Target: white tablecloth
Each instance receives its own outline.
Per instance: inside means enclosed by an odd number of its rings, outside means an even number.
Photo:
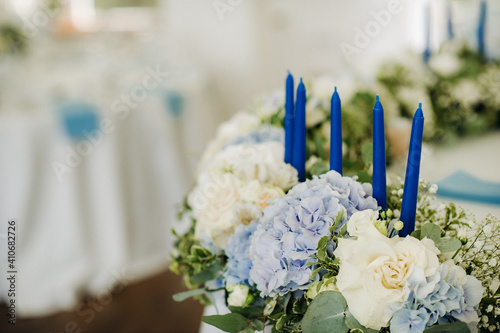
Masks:
[[[59,115],[51,110],[41,110],[35,114],[8,112],[0,115],[0,231],[3,235],[0,254],[0,271],[6,272],[5,236],[8,219],[16,219],[18,228],[16,251],[17,274],[17,316],[37,316],[70,309],[76,305],[83,293],[100,294],[110,291],[115,282],[129,283],[166,267],[173,244],[170,229],[178,224],[175,218],[175,205],[181,202],[193,180],[196,164],[205,144],[213,135],[215,122],[206,79],[183,74],[176,77],[175,71],[167,85],[154,91],[122,120],[107,109],[101,110],[99,114],[100,120],[109,116],[115,128],[103,136],[102,142],[93,145],[88,156],[83,156],[80,164],[58,178],[53,168],[53,162],[65,163],[69,149],[78,149],[80,143],[74,142],[66,135]],[[183,98],[183,112],[175,117],[164,102],[164,88],[175,89]],[[7,301],[7,279],[0,279],[0,298]]]

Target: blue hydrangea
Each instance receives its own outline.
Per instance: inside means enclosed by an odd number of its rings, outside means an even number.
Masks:
[[[319,239],[328,234],[337,214],[342,211],[344,217],[337,227],[337,231],[345,224],[352,214],[360,210],[369,209],[378,210],[376,201],[371,195],[371,184],[359,184],[353,178],[343,177],[335,171],[331,171],[325,174],[297,185],[289,191],[286,196],[274,199],[264,211],[252,239],[249,254],[253,264],[250,270],[250,277],[260,291],[262,296],[268,296],[283,295],[294,290],[306,290],[313,281],[309,278],[312,272],[311,267],[305,264],[312,260],[311,255],[315,253]]]
[[[228,141],[222,148],[222,151],[229,146],[243,144],[256,144],[274,141],[284,144],[284,132],[283,128],[279,128],[274,126],[267,125],[263,125],[262,127],[247,134],[235,137]]]
[[[429,319],[429,313],[423,308],[416,310],[407,309],[403,308],[394,313],[390,325],[390,332],[407,333],[419,333],[423,332]]]
[[[421,312],[423,310],[428,313],[429,317],[425,327],[429,328],[433,325],[458,321],[462,321],[468,323],[478,321],[477,308],[482,296],[484,290],[479,281],[474,276],[462,276],[466,273],[461,269],[448,262],[440,265],[439,270],[433,275],[429,277],[425,277],[422,269],[416,266],[408,279],[405,288],[405,300],[403,304],[403,308],[408,310]]]
[[[248,250],[250,243],[250,238],[256,229],[258,223],[254,222],[248,225],[241,225],[237,227],[233,236],[231,237],[225,250],[228,259],[226,267],[226,271],[224,275],[227,285],[236,284],[244,284],[251,286],[252,284],[249,280],[249,274],[251,266],[251,261],[248,256]]]

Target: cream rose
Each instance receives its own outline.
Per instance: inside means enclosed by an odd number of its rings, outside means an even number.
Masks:
[[[223,174],[215,178],[207,178],[188,196],[188,202],[191,207],[193,212],[193,216],[197,221],[195,233],[199,239],[206,235],[213,240],[214,244],[221,248],[225,247],[229,238],[232,234],[235,228],[239,223],[235,216],[233,208],[241,199],[240,192],[241,183],[238,178],[230,174]]]
[[[258,144],[244,144],[229,146],[214,157],[212,162],[207,167],[207,173],[213,176],[225,172],[230,172],[240,179],[246,181],[258,180],[261,185],[269,185],[276,186],[284,190],[287,190],[297,184],[298,178],[296,169],[284,162],[284,146],[277,142],[267,142]]]
[[[394,303],[403,302],[404,292],[403,288],[408,278],[416,266],[421,267],[426,276],[432,276],[439,268],[438,251],[432,240],[425,239],[421,241],[409,236],[405,238],[387,238],[377,231],[360,233],[357,240],[351,239],[339,239],[339,246],[333,254],[342,261],[337,279],[337,287],[344,296],[353,315],[363,326],[378,330],[382,327],[387,327],[394,311],[390,305]]]
[[[353,214],[349,220],[347,224],[347,230],[350,235],[356,237],[360,235],[365,232],[373,232],[377,231],[375,224],[379,216],[379,212],[369,209],[367,210],[359,211]]]

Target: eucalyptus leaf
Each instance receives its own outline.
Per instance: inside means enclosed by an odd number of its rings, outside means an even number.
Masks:
[[[223,315],[218,315],[206,316],[202,317],[202,321],[208,324],[216,327],[220,329],[225,332],[234,332],[236,333],[244,330],[251,324],[251,320],[245,317],[238,313],[230,313]]]
[[[357,319],[356,319],[350,312],[346,314],[345,322],[348,328],[352,330],[352,332],[356,332],[369,333],[375,333],[379,332],[379,331],[367,328],[361,325]]]
[[[461,241],[459,239],[455,238],[450,238],[446,239],[439,239],[441,240],[435,244],[442,253],[453,252],[457,251],[462,245]]]
[[[242,315],[247,318],[252,319],[256,318],[263,317],[263,312],[261,307],[254,306],[240,307],[228,306],[229,310],[234,313],[238,313]]]
[[[325,163],[319,161],[314,163],[310,170],[311,175],[320,175],[325,173],[330,170],[329,169],[328,165]]]
[[[363,183],[372,183],[372,178],[368,172],[364,170],[357,172],[358,179],[357,180],[357,181]]]
[[[421,234],[421,239],[425,238],[426,237],[433,240],[436,244],[440,241],[441,237],[441,228],[435,224],[431,223],[427,223],[422,227]]]
[[[347,304],[344,298],[340,293],[332,291],[324,291],[317,296],[311,303],[304,316],[302,323],[302,328],[304,333],[329,333],[333,332],[338,333],[347,333],[349,329],[346,325],[345,320]]]
[[[424,330],[424,333],[470,333],[470,330],[465,322],[453,322],[453,323],[447,324],[436,325],[428,329]]]
[[[187,299],[198,295],[205,294],[208,292],[203,288],[200,289],[197,289],[191,290],[184,292],[178,293],[173,295],[172,298],[177,302],[181,302]]]
[[[219,275],[221,271],[220,263],[216,262],[207,269],[202,271],[199,273],[191,277],[190,279],[193,283],[197,284],[201,284],[208,281],[216,279]]]
[[[411,234],[411,236],[420,240],[421,240],[421,230],[414,230]]]

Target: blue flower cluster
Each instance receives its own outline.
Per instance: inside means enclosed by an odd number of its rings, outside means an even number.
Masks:
[[[279,142],[284,144],[284,132],[283,128],[279,128],[274,126],[268,125],[263,125],[262,127],[247,134],[239,136],[234,137],[223,146],[222,149],[223,150],[229,146],[243,144],[256,144],[268,142],[273,141]]]
[[[312,282],[310,278],[312,270],[306,263],[312,260],[311,255],[315,253],[319,238],[329,234],[329,230],[339,212],[343,212],[343,218],[337,227],[337,231],[345,224],[352,214],[360,210],[369,209],[378,210],[376,201],[371,195],[371,184],[359,184],[353,178],[343,177],[335,171],[331,171],[325,174],[297,185],[289,191],[285,197],[276,198],[264,211],[263,215],[251,240],[249,255],[252,261],[252,266],[250,270],[250,277],[260,291],[262,296],[268,296],[283,295],[291,291],[307,289]]]
[[[468,275],[460,268],[455,266],[451,263],[443,263],[435,274],[426,278],[421,268],[416,267],[408,279],[405,288],[405,300],[401,309],[395,312],[391,321],[391,332],[406,332],[417,333],[436,324],[442,324],[457,321],[469,323],[478,321],[477,309],[484,290],[481,284],[475,277]]]
[[[248,256],[248,251],[250,244],[250,238],[258,226],[255,221],[248,225],[241,225],[237,227],[234,234],[230,239],[226,248],[225,253],[228,259],[224,276],[227,285],[236,284],[245,284],[250,287],[252,284],[249,279],[249,274],[251,266],[251,261]]]

